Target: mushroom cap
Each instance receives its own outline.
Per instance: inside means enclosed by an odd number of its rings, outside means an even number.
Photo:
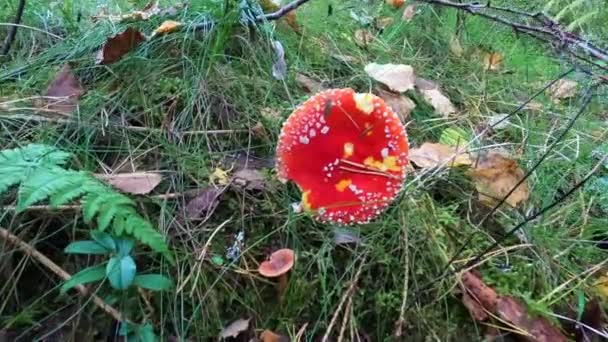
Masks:
[[[284,274],[290,270],[293,266],[294,262],[294,251],[290,249],[281,249],[276,251],[271,254],[269,260],[262,262],[259,266],[258,272],[263,276],[271,278],[273,277],[277,277]]]
[[[284,123],[279,139],[276,156],[279,178],[296,182],[302,192],[302,208],[312,211],[316,220],[338,224],[367,223],[386,209],[402,188],[408,159],[408,143],[405,129],[398,116],[378,97],[369,93],[355,93],[351,88],[326,90],[313,96],[294,111]]]

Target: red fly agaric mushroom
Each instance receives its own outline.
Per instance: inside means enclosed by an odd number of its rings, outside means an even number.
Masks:
[[[283,292],[287,286],[287,274],[294,264],[294,251],[290,249],[286,248],[284,249],[280,249],[272,253],[267,261],[261,263],[258,270],[261,275],[265,277],[272,278],[278,277],[279,284],[278,285],[279,298],[281,298]]]
[[[397,115],[378,97],[369,93],[356,93],[350,88],[323,91],[312,97],[295,110],[284,123],[279,139],[276,157],[279,177],[283,180],[293,180],[302,192],[301,206],[306,210],[311,211],[318,220],[339,224],[367,223],[386,209],[402,188],[408,159],[408,143],[405,129]]]

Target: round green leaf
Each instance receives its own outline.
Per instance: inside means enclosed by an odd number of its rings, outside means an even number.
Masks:
[[[113,256],[109,261],[106,268],[106,274],[110,283],[113,288],[123,290],[129,287],[132,283],[136,273],[136,264],[131,256]]]
[[[106,246],[101,245],[95,241],[87,240],[85,241],[78,241],[70,243],[64,250],[65,253],[74,254],[107,254],[113,251],[105,247]]]
[[[126,239],[122,238],[124,239],[115,239],[118,254],[121,256],[128,256],[132,250],[134,246],[135,241],[132,239]]]
[[[144,274],[142,275],[137,275],[134,279],[133,284],[138,286],[142,288],[148,289],[154,291],[158,291],[167,290],[173,287],[172,281],[168,278],[162,275],[158,274]]]

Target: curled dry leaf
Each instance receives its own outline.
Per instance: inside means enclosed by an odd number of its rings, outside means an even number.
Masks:
[[[378,96],[382,98],[385,102],[400,118],[403,123],[404,123],[409,119],[411,111],[416,107],[414,101],[407,96],[380,89],[377,89],[376,92]]]
[[[106,182],[120,190],[127,193],[139,195],[148,194],[158,186],[162,180],[162,175],[154,172],[136,172],[134,173],[126,173],[111,175],[106,175],[94,174],[97,178]]]
[[[415,84],[417,88],[427,102],[440,114],[446,117],[457,112],[456,108],[449,99],[442,93],[437,84],[431,81],[420,78],[416,78]]]
[[[170,20],[166,20],[168,21],[165,21],[158,27],[153,31],[152,36],[153,37],[157,35],[165,34],[174,32],[180,29],[182,25],[182,23],[177,21]]]
[[[264,176],[258,170],[252,169],[242,169],[234,173],[231,179],[234,186],[240,188],[247,190],[262,190],[266,187],[266,182]]]
[[[185,210],[186,218],[193,220],[205,220],[211,216],[219,204],[220,197],[224,190],[222,189],[210,186],[200,190],[198,194],[187,203]]]
[[[500,54],[496,52],[493,52],[489,53],[485,53],[484,52],[483,57],[484,69],[492,71],[499,70],[501,66],[503,60],[503,56]]]
[[[387,86],[391,90],[397,92],[404,92],[413,89],[414,87],[416,77],[414,73],[414,69],[410,65],[396,64],[383,64],[371,63],[366,65],[364,69],[369,76],[375,80]]]
[[[111,64],[121,59],[126,54],[143,42],[145,40],[145,36],[140,32],[133,28],[129,27],[122,32],[108,39],[97,55],[96,62],[98,64]]]
[[[290,341],[288,337],[277,334],[270,330],[265,330],[261,333],[260,338],[261,342],[288,342]]]
[[[554,101],[558,101],[562,99],[572,98],[576,95],[578,86],[577,82],[567,79],[560,79],[547,90],[550,96]]]
[[[402,20],[409,23],[412,20],[416,13],[416,5],[408,5],[404,10],[402,16]]]
[[[221,331],[219,335],[219,339],[230,338],[235,338],[241,333],[249,329],[249,325],[250,319],[238,319],[227,326]]]
[[[470,171],[470,175],[475,182],[476,187],[479,194],[479,200],[483,203],[489,206],[493,206],[508,194],[523,178],[525,174],[523,170],[518,166],[517,162],[509,158],[498,152],[490,152],[480,158],[475,168]],[[527,182],[523,181],[508,197],[505,202],[513,207],[529,198],[530,192]]]
[[[519,329],[513,329],[516,333],[521,332],[522,337],[525,341],[536,342],[566,342],[567,338],[562,334],[560,330],[551,324],[547,319],[540,317],[534,317],[530,315],[524,305],[516,299],[510,296],[503,296],[499,298],[496,307],[496,313],[500,318],[513,325]]]
[[[455,167],[466,165],[471,165],[473,162],[469,154],[452,146],[445,145],[437,143],[430,143],[428,142],[417,148],[414,148],[409,151],[409,159],[418,166],[422,168],[429,168],[442,166]]]
[[[375,36],[370,32],[367,30],[363,29],[359,29],[354,32],[354,38],[356,43],[361,47],[366,47],[372,42],[375,40]]]
[[[323,90],[324,88],[321,82],[318,81],[312,78],[300,73],[299,72],[296,76],[295,80],[298,84],[300,86],[306,91],[310,93],[317,93]]]
[[[65,64],[61,69],[54,79],[49,85],[44,95],[44,98],[40,101],[39,106],[49,110],[64,113],[70,113],[77,107],[78,100],[84,91],[79,82],[73,73],[69,64]]]

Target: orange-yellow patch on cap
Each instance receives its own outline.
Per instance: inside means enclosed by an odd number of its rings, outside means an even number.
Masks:
[[[357,109],[364,113],[369,115],[373,112],[374,108],[374,104],[373,99],[374,99],[374,95],[370,93],[355,93],[354,98]]]
[[[385,157],[382,161],[375,160],[371,155],[364,160],[364,164],[371,167],[375,168],[381,171],[394,171],[396,172],[401,171],[401,167],[397,165],[397,157],[393,156],[389,156]]]
[[[347,158],[353,155],[354,151],[354,144],[350,142],[348,142],[344,144],[344,149],[343,158]]]
[[[335,188],[336,186],[337,191],[342,192],[353,183],[351,179],[343,179],[336,183]]]

